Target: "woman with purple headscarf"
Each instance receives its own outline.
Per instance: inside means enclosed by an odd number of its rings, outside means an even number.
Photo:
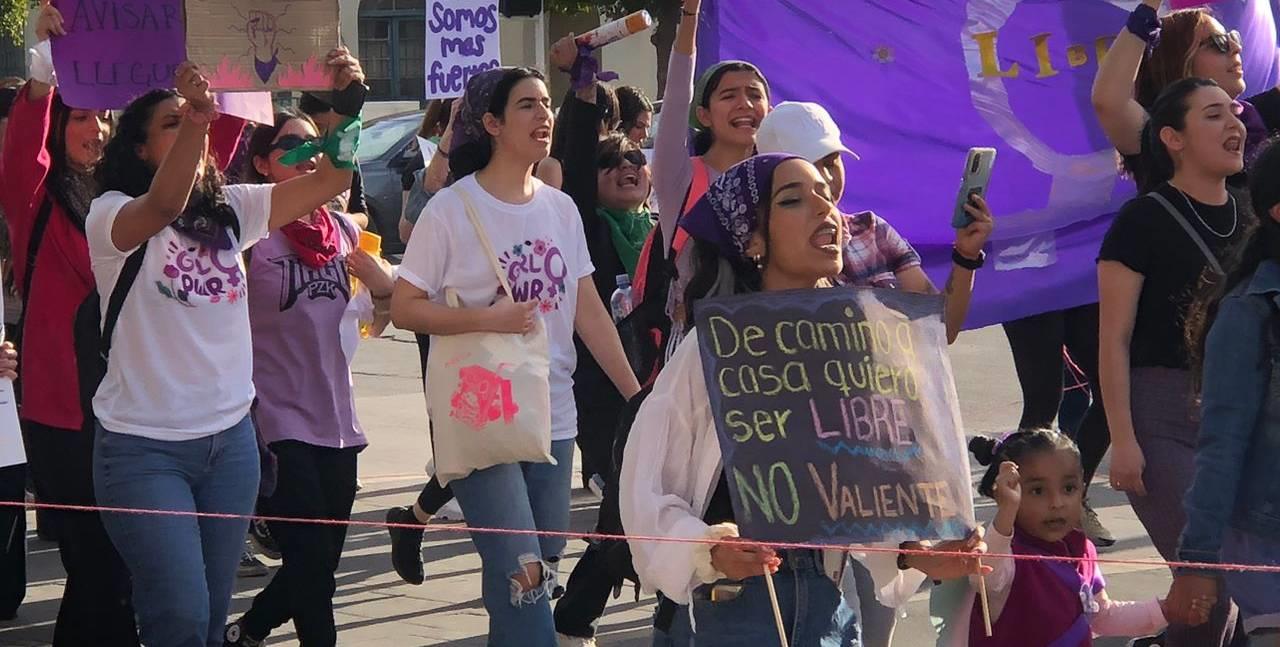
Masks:
[[[552,130],[550,101],[542,74],[525,68],[499,68],[471,77],[454,128],[448,156],[454,183],[434,196],[414,228],[392,298],[392,319],[399,328],[438,336],[480,332],[524,334],[540,321],[546,330],[550,348],[551,448],[555,463],[509,463],[476,470],[449,483],[469,523],[478,527],[549,531],[568,530],[573,446],[578,427],[571,379],[576,364],[575,331],[625,398],[640,391],[611,320],[590,278],[593,269],[577,207],[568,196],[532,177],[533,166],[549,154]],[[563,536],[473,534],[482,562],[482,597],[490,618],[488,645],[554,647],[557,642],[550,601],[556,583],[555,570],[565,545]],[[492,243],[513,294],[499,294],[499,281],[481,244],[469,210]],[[445,288],[454,290],[463,308],[444,305]]]
[[[697,645],[738,645],[774,640],[776,627],[764,576],[765,568],[774,574],[779,606],[790,644],[832,646],[860,645],[857,610],[848,605],[840,588],[846,551],[778,550],[735,540],[738,535],[708,397],[696,332],[692,329],[681,342],[637,414],[624,454],[620,487],[622,521],[629,535],[722,540],[718,543],[630,541],[634,566],[644,586],[662,595],[655,623],[655,645],[687,644],[696,627]],[[834,206],[829,188],[813,165],[797,156],[771,154],[754,156],[724,172],[680,223],[693,239],[693,273],[684,300],[692,312],[700,299],[735,294],[829,287],[842,268],[843,219]],[[925,577],[948,579],[982,571],[976,559],[913,554],[896,560],[893,553],[874,553],[859,558],[871,572],[882,603],[896,607],[914,593]],[[981,534],[937,545],[938,550],[982,552]]]

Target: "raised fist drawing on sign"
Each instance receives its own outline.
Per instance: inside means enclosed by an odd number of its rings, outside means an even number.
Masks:
[[[240,14],[245,21],[245,32],[249,41],[255,64],[255,70],[260,80],[268,83],[279,64],[278,55],[281,49],[277,42],[277,38],[280,33],[291,33],[291,30],[282,29],[279,25],[279,19],[284,17],[290,6],[286,3],[279,16],[263,10],[250,10],[247,16]]]

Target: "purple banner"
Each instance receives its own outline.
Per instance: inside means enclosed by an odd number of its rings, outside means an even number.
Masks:
[[[117,109],[125,107],[131,99],[153,88],[172,88],[174,69],[185,59],[185,27],[182,0],[57,0],[56,5],[63,15],[68,35],[53,38],[51,44],[61,95],[69,106],[88,109]]]
[[[999,151],[987,196],[999,222],[989,250],[988,268],[979,275],[968,326],[976,327],[1097,301],[1094,259],[1113,213],[1134,194],[1134,185],[1118,176],[1115,154],[1096,121],[1088,95],[1101,57],[1137,0],[847,0],[840,2],[793,0],[704,0],[699,38],[699,68],[724,59],[746,59],[758,65],[769,80],[774,104],[787,100],[814,101],[825,106],[840,126],[846,144],[861,156],[861,161],[846,160],[847,178],[843,206],[847,211],[872,209],[892,223],[924,256],[928,272],[940,286],[950,268],[951,216],[968,148],[988,145]],[[1211,7],[1227,28],[1242,31],[1248,95],[1265,91],[1280,81],[1273,0],[1222,0]]]

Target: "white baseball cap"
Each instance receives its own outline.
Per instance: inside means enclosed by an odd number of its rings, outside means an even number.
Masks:
[[[776,105],[764,118],[756,135],[756,145],[759,153],[784,153],[796,155],[815,163],[834,152],[847,153],[855,159],[860,159],[858,155],[843,145],[838,127],[825,108],[816,103],[787,101]]]

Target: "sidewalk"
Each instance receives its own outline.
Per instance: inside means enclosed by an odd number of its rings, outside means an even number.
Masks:
[[[413,647],[431,645],[482,647],[488,622],[479,598],[481,564],[466,534],[459,532],[428,532],[425,547],[427,582],[419,587],[404,584],[390,567],[388,533],[382,528],[352,527],[337,577],[338,591],[335,600],[340,645],[379,647]],[[425,479],[422,469],[430,454],[424,426],[425,411],[419,379],[417,350],[410,335],[396,330],[394,336],[364,343],[356,360],[357,406],[372,445],[360,457],[360,473],[364,487],[357,497],[353,519],[366,522],[383,522],[386,507],[412,503]],[[1002,433],[1017,422],[1020,400],[1006,341],[998,327],[965,334],[951,353],[968,433]],[[29,534],[28,595],[16,621],[0,624],[0,645],[18,647],[49,645],[64,577],[55,547]],[[1098,482],[1091,497],[1103,521],[1120,541],[1102,556],[1119,559],[1154,559],[1158,558],[1124,498]],[[599,642],[602,646],[640,647],[649,645],[653,597],[643,595],[638,603],[629,589],[611,603],[601,623]],[[1169,580],[1167,570],[1147,567],[1104,567],[1112,599],[1139,599],[1165,595]],[[923,647],[932,644],[926,595],[918,595],[906,609],[906,617],[899,621],[894,647]],[[574,490],[572,527],[581,532],[594,526],[596,499],[584,490]],[[268,578],[240,579],[233,607],[233,618],[244,612]],[[570,541],[561,576],[566,578],[586,544],[577,540]],[[290,624],[273,634],[268,645],[298,645]],[[992,505],[978,497],[979,516],[986,520],[993,512]],[[1098,647],[1121,647],[1125,641],[1098,640]],[[460,528],[459,524],[444,524],[440,528]]]

